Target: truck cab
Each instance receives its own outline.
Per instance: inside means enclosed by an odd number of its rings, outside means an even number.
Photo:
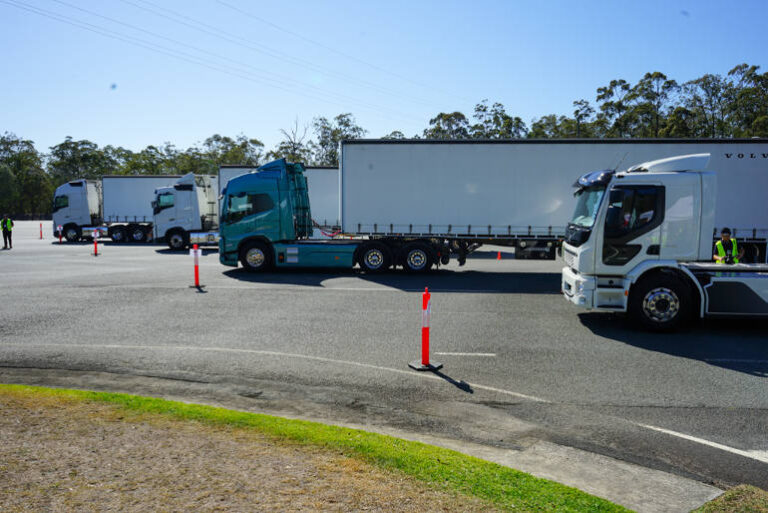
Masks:
[[[261,271],[274,267],[352,267],[354,262],[353,255],[359,243],[309,240],[313,232],[307,183],[303,165],[291,163],[281,159],[264,165],[249,173],[231,179],[222,192],[219,249],[219,257],[222,264],[236,267],[239,261],[248,271]]]
[[[82,179],[68,182],[58,187],[55,192],[53,202],[53,229],[55,238],[61,235],[71,242],[79,240],[83,234],[88,232],[87,227],[101,224],[100,198],[101,194],[100,183]],[[58,226],[62,226],[62,234],[59,233]]]
[[[567,300],[586,309],[627,312],[644,327],[660,331],[674,329],[693,316],[736,315],[768,315],[768,266],[761,264],[712,264],[713,233],[715,229],[716,174],[706,169],[710,154],[699,154],[664,159],[635,166],[623,172],[601,171],[586,174],[577,181],[577,204],[563,243],[562,292]],[[740,298],[751,303],[727,306],[729,291],[740,290],[732,299]]]
[[[180,178],[174,186],[157,188],[152,202],[154,239],[164,239],[170,248],[176,250],[184,249],[190,244],[216,244],[218,240],[217,189],[215,176],[196,176],[191,173]]]

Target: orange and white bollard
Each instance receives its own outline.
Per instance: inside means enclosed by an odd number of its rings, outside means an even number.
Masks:
[[[94,243],[94,251],[93,256],[99,256],[98,253],[98,231],[94,230],[92,234],[92,236]]]
[[[497,253],[497,260],[501,260],[502,258],[501,253],[499,250]]]
[[[199,258],[202,252],[199,248],[198,244],[194,244],[192,249],[190,250],[190,254],[194,259],[194,285],[189,288],[197,288],[199,291],[202,287],[199,280]]]
[[[44,239],[43,238],[43,227],[41,222],[40,224],[40,240]]]
[[[63,233],[63,229],[61,225],[58,225],[57,228],[58,233],[59,237],[59,244],[63,243],[62,242]]]
[[[438,362],[430,362],[429,353],[430,329],[431,305],[431,295],[428,290],[428,287],[425,287],[425,291],[422,296],[422,337],[421,360],[416,360],[409,363],[409,367],[419,371],[432,370],[439,370],[443,365]]]

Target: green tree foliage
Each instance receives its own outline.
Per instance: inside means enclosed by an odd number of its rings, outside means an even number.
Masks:
[[[283,135],[283,139],[274,150],[267,153],[267,160],[273,160],[283,158],[289,161],[307,164],[312,163],[312,157],[316,150],[315,144],[311,141],[307,141],[308,126],[304,126],[301,130],[298,125],[298,120],[295,120],[294,125],[291,129],[281,129],[280,131]]]
[[[400,131],[396,130],[392,132],[382,137],[384,138],[382,139],[405,139],[405,135]]]
[[[19,197],[19,187],[15,175],[7,164],[0,164],[0,214],[5,213],[15,212]]]
[[[356,124],[354,117],[351,113],[344,113],[338,115],[331,121],[324,117],[318,117],[314,119],[313,124],[314,131],[317,138],[314,153],[314,162],[317,165],[328,166],[338,166],[339,158],[339,144],[342,140],[357,139],[361,138],[368,132]]]
[[[521,138],[526,136],[528,130],[524,121],[520,118],[509,115],[502,104],[497,102],[489,107],[487,98],[475,105],[473,118],[477,121],[471,128],[471,137],[477,139],[500,139]]]
[[[67,136],[64,142],[50,148],[51,152],[48,159],[48,173],[57,185],[79,178],[94,179],[104,175],[117,173],[121,164],[109,154],[101,149],[93,142],[86,140],[75,141],[71,137]]]
[[[14,179],[6,178],[7,183],[12,184],[11,187],[15,187],[15,192],[4,195],[8,202],[7,206],[9,214],[44,213],[50,212],[51,201],[53,188],[48,174],[43,170],[43,158],[36,150],[32,141],[20,139],[15,134],[5,132],[0,138],[0,166],[10,171]]]
[[[469,139],[471,127],[467,118],[463,113],[457,111],[452,113],[440,113],[435,117],[429,120],[430,127],[424,130],[423,135],[425,139]]]

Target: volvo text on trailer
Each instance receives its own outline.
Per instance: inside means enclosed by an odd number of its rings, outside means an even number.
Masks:
[[[423,271],[456,258],[461,266],[469,253],[485,243],[514,246],[517,257],[540,256],[554,257],[555,248],[566,233],[566,222],[576,203],[570,183],[586,170],[618,167],[622,162],[651,160],[691,152],[714,151],[733,161],[744,160],[744,154],[768,154],[767,141],[668,140],[442,141],[358,140],[341,143],[340,193],[342,241],[312,241],[310,206],[302,166],[279,161],[262,167],[260,171],[232,179],[223,192],[220,251],[220,260],[227,265],[239,264],[252,271],[275,267],[350,267],[357,264],[371,273],[399,265],[410,271]]]
[[[562,290],[566,299],[583,308],[628,313],[638,322],[652,330],[672,330],[692,317],[768,315],[768,266],[766,262],[766,237],[768,233],[768,205],[764,198],[768,185],[768,149],[765,142],[728,145],[726,152],[681,156],[636,165],[623,172],[599,171],[582,176],[577,183],[577,203],[563,246],[565,266],[562,271]],[[742,262],[731,265],[713,262],[713,240],[724,226],[730,228],[740,247],[747,247],[747,256]]]
[[[170,186],[178,180],[179,176],[140,175],[142,176],[104,176],[101,180],[95,181],[81,179],[71,181],[58,187],[55,192],[53,203],[53,229],[55,238],[59,236],[58,226],[62,226],[62,235],[70,242],[78,241],[83,237],[91,237],[94,232],[101,236],[108,235],[116,242],[132,241],[141,242],[151,239],[153,215],[151,204],[155,189],[159,187]]]

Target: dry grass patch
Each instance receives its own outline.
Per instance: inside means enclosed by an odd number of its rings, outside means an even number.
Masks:
[[[401,475],[383,472],[364,462],[325,450],[292,444],[283,444],[251,430],[176,420],[159,415],[128,413],[112,405],[87,402],[70,398],[2,393],[0,397],[0,463],[0,511],[323,511],[490,511],[494,507],[478,500],[434,489]]]
[[[768,492],[762,489],[753,486],[745,485],[741,485],[728,490],[723,495],[694,511],[697,513],[768,513]]]

